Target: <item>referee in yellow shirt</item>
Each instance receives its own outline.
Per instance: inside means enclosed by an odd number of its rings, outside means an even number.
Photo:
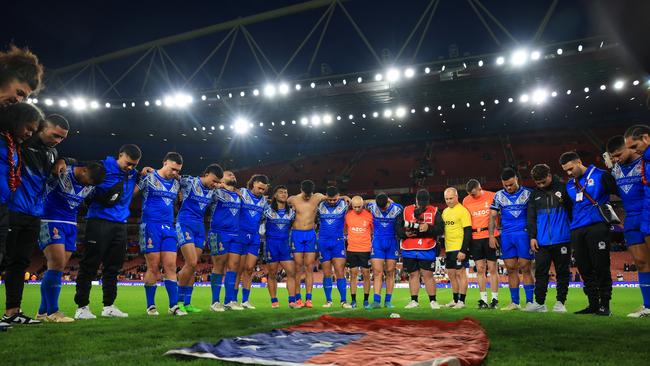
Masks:
[[[451,187],[444,190],[444,195],[445,201],[448,207],[444,209],[442,216],[445,226],[444,232],[445,238],[446,259],[445,262],[448,276],[452,285],[453,293],[453,301],[446,306],[455,309],[461,309],[465,307],[465,299],[468,285],[468,281],[465,267],[468,258],[469,246],[472,236],[472,226],[470,213],[458,200],[458,193],[455,188]]]

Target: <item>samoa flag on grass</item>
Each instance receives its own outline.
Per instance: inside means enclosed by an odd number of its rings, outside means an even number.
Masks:
[[[408,365],[417,366],[450,365],[480,365],[487,355],[489,343],[486,333],[477,321],[468,318],[452,322],[436,320],[420,320],[343,318],[324,315],[316,320],[285,328],[246,336],[224,339],[215,344],[200,342],[191,347],[168,351],[165,355],[173,355],[206,358],[249,364],[294,366],[295,365]]]

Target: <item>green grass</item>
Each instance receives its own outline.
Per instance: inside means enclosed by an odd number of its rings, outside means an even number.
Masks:
[[[315,309],[289,310],[286,306],[286,290],[280,289],[281,309],[272,310],[266,289],[254,289],[250,299],[259,309],[240,312],[214,313],[207,311],[210,300],[210,289],[206,287],[195,288],[192,303],[202,308],[205,312],[175,319],[165,313],[156,318],[145,316],[145,298],[143,287],[120,287],[116,305],[131,315],[128,319],[99,319],[65,324],[45,324],[37,326],[16,326],[8,332],[0,333],[0,364],[5,366],[14,365],[72,365],[76,366],[99,365],[220,365],[231,364],[208,360],[181,360],[161,355],[169,349],[188,346],[198,341],[217,342],[220,338],[244,335],[271,330],[313,319],[322,314],[334,312],[339,316],[378,318],[387,317],[390,312],[397,312],[405,319],[431,319],[454,320],[466,317],[476,318],[487,331],[491,345],[486,364],[493,365],[648,365],[650,354],[648,343],[649,319],[629,319],[624,316],[639,307],[640,295],[638,288],[615,288],[612,305],[613,318],[548,313],[544,314],[476,310],[474,306],[478,298],[478,291],[470,288],[467,302],[470,308],[463,310],[430,310],[425,300],[425,292],[421,291],[421,308],[413,310],[402,309],[409,299],[407,290],[396,290],[393,302],[396,308],[391,311],[384,309],[371,311],[356,309],[343,312],[336,306],[330,309],[321,309],[324,299],[322,288],[314,291]],[[23,309],[32,316],[40,302],[39,286],[29,284],[25,289]],[[64,286],[61,295],[62,311],[72,316],[76,308],[73,302],[74,286]],[[586,301],[581,289],[571,289],[567,305],[569,312],[585,307]],[[97,316],[101,310],[101,287],[95,286],[92,292],[91,308]],[[166,311],[167,298],[164,288],[159,288],[156,299],[159,309]],[[451,289],[438,289],[438,302],[443,305],[451,300]],[[506,288],[499,293],[502,306],[508,303],[509,295]],[[555,293],[551,288],[548,304],[553,306]],[[335,300],[339,295],[334,291]]]

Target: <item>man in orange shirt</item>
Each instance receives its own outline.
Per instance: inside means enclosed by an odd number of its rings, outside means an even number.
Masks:
[[[372,224],[373,218],[371,213],[364,209],[364,201],[359,195],[352,198],[351,204],[352,210],[347,213],[345,217],[345,229],[347,236],[347,252],[346,265],[350,270],[350,279],[351,295],[352,299],[351,306],[356,309],[356,296],[358,269],[360,266],[362,271],[364,294],[364,308],[369,309],[370,275],[370,260],[372,237]]]
[[[466,188],[468,195],[463,200],[463,206],[468,209],[471,215],[472,227],[472,240],[470,246],[470,253],[476,264],[478,281],[480,293],[480,299],[478,303],[478,309],[496,309],[498,304],[498,297],[499,279],[497,269],[497,262],[496,246],[491,246],[489,240],[489,231],[488,231],[490,211],[490,207],[494,199],[495,193],[483,190],[479,182],[475,179],[472,179],[467,182]],[[486,287],[486,262],[490,279],[491,301],[488,306]],[[495,237],[499,237],[499,232],[495,228]]]

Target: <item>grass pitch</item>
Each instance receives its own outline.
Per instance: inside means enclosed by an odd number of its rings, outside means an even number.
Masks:
[[[253,289],[250,300],[258,309],[239,312],[212,313],[208,311],[211,296],[209,287],[196,287],[192,303],[205,311],[176,319],[166,314],[168,298],[163,287],[158,288],[156,300],[161,316],[149,318],[145,313],[145,296],[143,287],[120,287],[116,305],[130,314],[128,319],[101,318],[66,324],[45,324],[37,326],[16,326],[8,332],[0,333],[0,365],[69,365],[74,366],[115,365],[230,365],[231,363],[208,360],[181,360],[161,355],[169,349],[192,345],[196,341],[216,342],[222,338],[252,334],[303,322],[317,318],[321,314],[332,313],[337,316],[356,317],[387,317],[392,312],[399,313],[403,319],[429,319],[454,320],[465,317],[478,319],[487,332],[491,345],[485,364],[490,365],[648,365],[650,358],[648,339],[650,332],[650,319],[631,319],[624,317],[640,305],[639,289],[629,288],[614,288],[612,306],[613,316],[609,318],[584,315],[512,312],[477,310],[478,290],[470,288],[467,300],[468,308],[461,310],[442,309],[434,311],[429,308],[424,290],[420,294],[421,308],[409,310],[403,308],[410,299],[406,289],[397,289],[393,297],[394,309],[367,310],[357,309],[343,311],[336,305],[329,309],[323,309],[324,297],[322,289],[314,289],[314,309],[287,309],[286,289],[279,289],[280,309],[271,309],[267,289]],[[34,315],[40,301],[39,285],[26,285],[23,308],[27,314]],[[68,315],[74,315],[74,286],[63,286],[60,303],[62,310]],[[566,306],[570,312],[584,308],[586,301],[581,289],[571,288]],[[101,314],[101,287],[93,286],[91,307],[96,316]],[[438,289],[438,303],[443,304],[451,301],[451,289]],[[509,303],[508,289],[502,289],[499,294],[500,306]],[[546,306],[552,307],[555,301],[555,291],[550,289]],[[334,300],[338,299],[338,292],[334,291]],[[0,285],[0,293],[4,294],[4,288]],[[357,296],[363,295],[360,287]]]

